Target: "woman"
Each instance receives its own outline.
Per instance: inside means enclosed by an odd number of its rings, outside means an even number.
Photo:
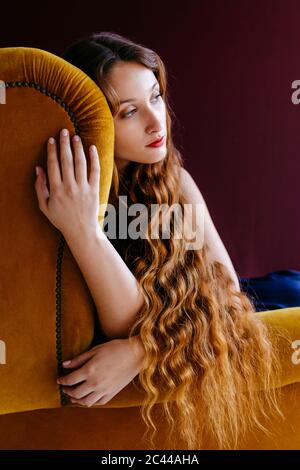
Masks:
[[[68,366],[77,369],[59,381],[74,402],[89,406],[96,403],[106,403],[139,373],[139,380],[148,400],[142,408],[142,416],[148,427],[154,429],[151,412],[160,390],[170,393],[173,401],[165,402],[164,408],[170,428],[170,447],[176,448],[173,432],[176,427],[178,438],[185,441],[188,449],[200,449],[204,431],[213,437],[218,448],[234,448],[251,427],[258,427],[268,432],[259,419],[273,413],[280,417],[278,389],[273,387],[280,373],[280,363],[266,326],[256,317],[253,302],[240,290],[239,282],[227,252],[216,231],[203,198],[194,181],[183,167],[181,155],[172,141],[172,112],[168,102],[167,76],[164,64],[155,52],[115,33],[103,32],[79,40],[64,52],[63,58],[81,69],[97,83],[105,95],[114,119],[115,131],[115,164],[109,201],[117,210],[120,196],[127,195],[127,206],[141,202],[149,209],[152,204],[182,205],[202,203],[205,210],[204,243],[199,249],[187,249],[183,239],[174,238],[175,224],[171,224],[171,238],[110,239],[100,234],[96,225],[100,167],[96,152],[91,150],[91,193],[85,182],[83,188],[88,197],[83,199],[77,186],[71,199],[67,190],[59,200],[53,192],[51,208],[45,201],[49,195],[42,168],[36,184],[41,210],[63,233],[86,279],[96,304],[102,330],[111,341],[101,344],[72,360]],[[56,175],[56,186],[64,187],[58,171],[56,146],[48,144],[49,169]],[[61,136],[62,165],[67,176],[65,159],[71,162],[72,152],[65,136]],[[73,140],[75,161],[81,162],[81,170],[85,171],[82,147]],[[147,146],[162,137],[163,141],[160,147]],[[90,236],[90,226],[99,237]],[[161,220],[154,219],[155,226],[161,226]],[[89,225],[88,236],[81,235]]]

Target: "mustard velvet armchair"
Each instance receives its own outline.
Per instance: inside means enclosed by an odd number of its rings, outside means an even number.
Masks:
[[[146,429],[141,417],[140,410],[144,397],[138,383],[138,376],[108,403],[87,408],[71,404],[55,379],[64,373],[61,362],[91,348],[94,344],[97,318],[94,303],[84,279],[61,233],[49,222],[38,208],[34,185],[36,164],[46,167],[46,142],[49,135],[57,136],[61,128],[66,127],[72,136],[75,132],[81,136],[86,153],[90,144],[96,144],[100,159],[101,171],[99,223],[102,227],[112,179],[114,147],[114,132],[113,119],[104,95],[96,84],[80,70],[57,56],[41,49],[21,47],[0,48],[0,123],[1,157],[0,177],[1,181],[1,239],[0,354],[0,449],[149,449],[144,436]],[[268,325],[272,334],[275,325],[289,335],[289,340],[279,339],[283,373],[278,387],[282,390],[282,410],[286,418],[283,424],[275,421],[267,425],[275,436],[271,438],[260,432],[249,435],[239,448],[248,449],[300,449],[300,413],[298,404],[300,396],[300,366],[292,358],[292,342],[300,338],[300,306],[257,313]],[[167,428],[162,416],[162,405],[164,398],[162,393],[154,409],[154,417],[158,430],[155,442],[158,449],[166,449]],[[213,449],[215,444],[208,436],[204,448]]]

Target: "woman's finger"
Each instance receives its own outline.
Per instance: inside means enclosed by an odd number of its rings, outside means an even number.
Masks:
[[[63,366],[67,368],[76,368],[81,366],[89,360],[94,354],[93,348],[79,355],[74,357],[73,359],[68,359],[70,360],[63,361]]]
[[[90,159],[91,163],[90,167],[90,171],[89,184],[96,189],[99,190],[100,184],[100,170],[101,172],[99,157],[97,149],[95,145],[93,145],[89,147]]]
[[[87,183],[87,164],[85,155],[81,139],[78,135],[74,135],[72,139],[73,145],[74,146],[75,172],[76,181],[78,184],[82,184]]]
[[[72,151],[70,146],[69,133],[67,129],[62,129],[60,133],[60,155],[62,170],[62,175],[63,183],[66,183],[67,187],[71,187],[74,184],[75,180],[73,157]]]
[[[46,182],[46,178],[44,170],[40,167],[36,167],[36,172],[38,173],[36,176],[35,187],[38,200],[39,207],[42,212],[46,214],[47,208],[47,201],[49,197],[49,193]]]
[[[57,379],[57,383],[61,385],[65,385],[70,386],[75,385],[87,379],[87,375],[84,367],[83,367],[79,369],[70,373],[65,376],[62,376]]]
[[[61,183],[62,181],[61,177],[61,173],[57,156],[57,149],[55,139],[52,137],[50,137],[47,144],[47,169],[49,181],[50,191],[51,192],[53,191],[54,187],[58,187]]]
[[[89,407],[93,405],[103,398],[103,395],[102,395],[97,392],[92,392],[87,396],[81,399],[71,399],[72,404],[73,403],[76,403],[81,405]]]
[[[64,387],[63,390],[67,395],[75,399],[80,399],[95,391],[93,386],[89,385],[88,381],[85,381],[85,382],[73,388],[70,388]]]

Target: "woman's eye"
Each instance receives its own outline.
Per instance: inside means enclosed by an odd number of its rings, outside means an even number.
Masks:
[[[137,110],[133,110],[129,112],[124,114],[123,117],[131,117],[131,113],[135,112]],[[157,101],[159,97],[163,95],[161,94],[162,93],[158,94],[155,98]]]
[[[136,110],[133,110],[129,112],[124,114],[123,117],[131,117],[128,115],[132,115],[130,114],[132,113]]]

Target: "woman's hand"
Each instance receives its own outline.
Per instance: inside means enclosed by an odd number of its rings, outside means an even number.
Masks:
[[[105,404],[109,401],[127,385],[131,382],[136,375],[140,372],[143,355],[140,348],[134,342],[136,337],[133,337],[131,344],[128,338],[123,339],[114,339],[96,346],[71,360],[70,364],[63,363],[64,366],[70,368],[76,368],[76,370],[58,379],[57,383],[64,385],[63,391],[71,397],[71,402],[80,404],[89,407],[95,404]]]
[[[57,148],[54,138],[49,138],[47,145],[47,167],[50,190],[50,195],[47,186],[45,171],[40,167],[38,167],[39,173],[36,179],[35,185],[40,209],[57,229],[61,231],[65,238],[71,235],[78,233],[78,230],[99,230],[98,218],[99,204],[100,166],[97,150],[95,146],[90,146],[89,150],[91,162],[89,181],[87,175],[87,163],[81,140],[79,136],[74,136],[72,140],[75,157],[75,172],[74,174],[73,156],[70,144],[68,129],[63,129],[60,134],[61,163],[62,175],[59,164],[57,153]],[[67,130],[66,136],[62,133]]]

